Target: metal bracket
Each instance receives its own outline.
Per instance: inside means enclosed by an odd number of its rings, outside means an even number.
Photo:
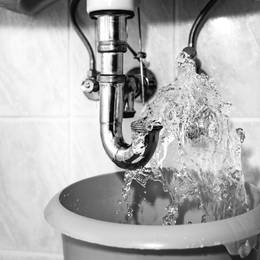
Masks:
[[[81,89],[85,96],[89,99],[93,101],[98,101],[99,99],[99,84],[95,77],[89,77],[83,81],[81,85]]]
[[[145,102],[149,101],[154,95],[156,93],[158,84],[157,81],[155,74],[150,70],[146,68],[144,70],[144,79],[143,77],[144,83],[144,94],[143,92]],[[135,98],[141,97],[139,98],[141,99],[136,99],[140,102],[142,102],[142,93],[141,78],[141,74],[140,67],[136,67],[127,72],[126,77],[132,79],[127,81],[132,85],[131,88],[135,90],[134,91]]]

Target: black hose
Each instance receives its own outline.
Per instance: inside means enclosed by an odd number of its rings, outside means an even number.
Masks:
[[[202,10],[199,14],[194,22],[190,31],[188,43],[188,46],[194,48],[195,50],[196,46],[196,40],[200,29],[203,23],[206,16],[212,8],[214,5],[218,0],[210,0]]]
[[[137,58],[138,54],[129,44],[128,45],[127,43],[127,47],[130,52],[131,52],[135,59],[136,58],[139,59]]]
[[[81,1],[79,0],[72,0],[70,6],[70,17],[74,28],[77,34],[83,43],[87,50],[89,54],[89,60],[90,64],[89,65],[91,73],[94,75],[96,74],[96,61],[94,52],[92,47],[88,39],[84,34],[81,29],[77,21],[76,14],[79,2]]]

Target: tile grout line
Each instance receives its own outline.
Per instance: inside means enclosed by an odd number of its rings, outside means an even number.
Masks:
[[[174,29],[174,54],[175,52],[174,63],[176,58],[176,57],[178,54],[179,44],[179,40],[178,35],[179,37],[178,30],[179,26],[178,25],[178,20],[179,12],[178,14],[179,9],[179,5],[178,1],[180,0],[175,0],[174,3],[175,10],[174,11],[174,27],[173,25]],[[173,73],[176,74],[176,71]]]
[[[56,120],[65,120],[72,121],[72,119],[80,119],[82,118],[91,120],[96,119],[96,116],[86,115],[72,115],[70,110],[69,115],[63,116],[41,116],[37,115],[33,116],[0,116],[0,121],[6,121],[15,119],[20,120],[26,120],[30,121],[37,120],[41,121]],[[260,122],[260,117],[230,117],[231,120],[235,122]]]
[[[230,117],[231,121],[235,122],[248,123],[259,123],[260,121],[260,117]]]
[[[0,121],[3,122],[7,122],[9,121],[14,122],[18,122],[22,121],[27,122],[31,122],[35,121],[42,122],[50,122],[54,121],[59,122],[68,121],[69,119],[69,117],[65,116],[67,117],[0,117]]]
[[[3,256],[11,256],[28,257],[33,257],[31,256],[38,257],[53,258],[63,259],[62,258],[62,254],[49,253],[41,252],[26,251],[12,250],[2,250],[1,248],[0,253],[0,257]]]
[[[176,31],[177,11],[177,7],[176,9],[177,4],[177,0],[174,0],[173,5],[172,16],[173,16],[172,18],[173,24],[172,28],[173,32],[173,48],[172,46],[173,55],[172,60],[173,58],[173,82],[176,76],[175,60],[176,54],[176,41],[177,43],[176,35],[177,35]]]
[[[68,50],[67,48],[68,54],[67,53],[68,63],[68,70],[67,81],[69,85],[68,87],[69,101],[68,105],[69,113],[68,132],[68,164],[69,170],[68,168],[69,173],[70,181],[73,179],[72,160],[72,146],[73,148],[72,139],[72,92],[72,85],[71,78],[72,80],[71,73],[71,29],[70,12],[69,7],[70,9],[70,0],[67,0],[68,7],[67,16],[67,23],[68,37],[67,42],[68,40]]]
[[[173,25],[174,31],[174,52],[176,56],[177,50],[177,41],[178,43],[177,38],[177,26],[176,22],[177,24],[178,12],[178,5],[177,1],[179,0],[175,0],[174,3],[174,27]],[[175,60],[175,57],[174,58]]]

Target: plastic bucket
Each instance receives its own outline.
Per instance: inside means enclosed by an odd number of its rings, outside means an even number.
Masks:
[[[248,212],[239,216],[223,220],[199,224],[168,226],[155,225],[161,218],[163,210],[168,201],[168,197],[163,193],[159,184],[155,183],[148,186],[148,197],[146,214],[142,215],[145,225],[138,225],[124,224],[126,216],[125,212],[118,210],[119,206],[118,202],[121,198],[122,178],[122,173],[113,173],[83,180],[71,185],[58,194],[50,201],[45,210],[45,216],[48,222],[63,235],[64,260],[102,259],[113,260],[147,259],[151,260],[160,259],[201,259],[222,259],[240,259],[236,254],[243,241],[247,240],[256,245],[256,237],[260,232],[260,210],[259,206]],[[135,183],[130,198],[133,204],[140,199],[143,189],[139,184]],[[253,250],[245,259],[258,259],[257,250]],[[257,192],[254,190],[254,203],[258,204]]]

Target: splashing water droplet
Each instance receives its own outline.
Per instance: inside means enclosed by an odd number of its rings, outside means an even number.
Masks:
[[[132,208],[130,207],[129,206],[127,214],[128,218],[132,218],[133,216],[133,212],[134,212]]]
[[[243,258],[247,257],[250,253],[252,249],[252,248],[248,240],[247,240],[239,247],[238,252],[240,257]]]
[[[240,139],[240,142],[243,143],[245,139],[245,134],[243,129],[241,128],[237,128],[236,131]]]
[[[207,221],[205,213],[201,218],[201,223],[206,223]]]
[[[175,204],[171,204],[167,206],[166,211],[167,209],[167,213],[163,218],[163,225],[172,225],[176,224],[176,220],[178,216],[178,208]]]

